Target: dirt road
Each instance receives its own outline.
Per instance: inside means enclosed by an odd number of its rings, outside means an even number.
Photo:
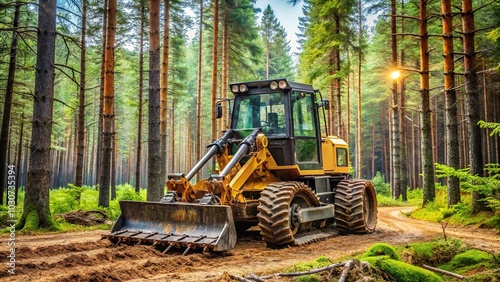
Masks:
[[[243,276],[251,272],[260,275],[273,274],[299,262],[309,261],[323,255],[335,261],[348,254],[365,251],[368,247],[377,242],[384,242],[394,245],[403,245],[408,243],[430,241],[437,237],[442,237],[443,233],[441,225],[406,218],[401,212],[411,208],[393,208],[379,208],[377,231],[372,234],[340,236],[309,245],[278,250],[267,249],[262,241],[257,240],[258,232],[239,240],[235,249],[224,256],[198,253],[182,256],[178,254],[164,254],[149,246],[114,246],[106,240],[100,240],[101,235],[108,231],[98,231],[32,236],[16,236],[15,274],[8,274],[9,265],[6,256],[10,254],[8,243],[8,234],[0,235],[0,281],[219,281],[225,272]],[[500,249],[500,233],[492,230],[476,229],[471,227],[463,228],[448,226],[445,231],[448,237],[458,238],[475,247],[498,253]]]

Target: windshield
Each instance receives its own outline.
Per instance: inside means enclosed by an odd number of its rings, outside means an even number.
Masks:
[[[267,93],[265,94],[243,96],[237,96],[235,100],[235,106],[233,116],[232,128],[240,132],[243,136],[247,136],[253,129],[261,127],[263,132],[269,137],[273,136],[284,137],[286,136],[286,130],[284,97],[284,93]]]

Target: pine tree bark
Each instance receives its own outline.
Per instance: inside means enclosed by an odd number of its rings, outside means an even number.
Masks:
[[[112,143],[111,168],[111,177],[110,181],[111,199],[116,199],[116,190],[117,174],[117,170],[118,160],[117,162],[118,154],[118,136],[115,134],[113,134]],[[114,118],[112,121],[112,132],[116,133],[116,123]],[[116,104],[114,104],[113,111],[114,112],[116,112]]]
[[[455,86],[454,59],[453,28],[451,4],[451,0],[442,0],[441,5],[442,17],[443,35],[444,76],[445,107],[446,109],[445,115],[446,121],[446,144],[447,166],[457,169],[459,168],[459,154],[457,108],[456,104],[457,100]],[[449,207],[460,202],[460,192],[459,179],[453,176],[447,177],[447,203]]]
[[[330,108],[328,111],[328,124],[327,129],[328,127],[328,133],[332,135],[335,135],[334,131],[335,119],[335,102],[334,104],[335,82],[337,82],[333,79],[330,79],[329,84],[329,94]],[[333,47],[329,52],[329,74],[331,78],[335,73],[334,67],[335,65],[335,55]]]
[[[175,99],[172,99],[172,104],[170,114],[171,118],[170,119],[171,124],[170,131],[170,148],[171,152],[170,157],[170,169],[172,172],[175,171],[180,171],[178,170],[179,168],[175,164],[176,159],[176,155],[180,152],[175,150],[175,139],[176,135],[175,126],[176,123],[175,118],[175,107],[176,103]]]
[[[197,101],[196,126],[197,130],[195,149],[196,151],[196,160],[200,160],[201,158],[202,136],[203,132],[201,124],[202,110],[201,111],[202,89],[202,58],[203,24],[203,0],[200,0],[199,4],[200,14],[199,28],[198,57],[198,70]],[[199,181],[200,177],[200,173],[196,173],[196,181]]]
[[[4,202],[3,198],[7,182],[5,176],[7,160],[7,146],[9,138],[9,131],[11,116],[12,103],[14,86],[16,69],[18,37],[17,29],[19,27],[20,15],[20,10],[21,2],[16,1],[14,14],[13,27],[13,31],[10,49],[10,56],[5,98],[4,105],[2,122],[0,136],[0,206]]]
[[[108,0],[107,23],[107,30],[105,58],[105,73],[104,82],[103,113],[102,148],[102,155],[100,160],[99,191],[99,199],[98,206],[109,207],[110,189],[111,160],[112,156],[113,129],[114,109],[113,111],[114,99],[114,53],[115,43],[116,21],[116,16],[117,0]]]
[[[217,90],[217,83],[218,61],[218,48],[219,42],[218,38],[219,34],[219,0],[214,0],[214,12],[213,35],[213,41],[212,64],[212,81],[211,88],[212,86],[211,93],[211,108],[212,112],[211,114],[212,132],[211,137],[212,141],[217,139],[217,124],[216,113],[215,106],[216,108]],[[213,169],[215,169],[215,163],[213,163]]]
[[[98,132],[97,140],[96,165],[96,182],[99,183],[100,179],[100,173],[101,169],[100,167],[102,155],[102,143],[103,121],[104,92],[105,65],[106,44],[107,36],[107,27],[108,17],[107,13],[108,7],[108,0],[103,0],[103,11],[105,11],[105,15],[103,16],[102,37],[102,47],[100,81],[100,90],[99,97],[100,101],[99,106]]]
[[[25,229],[37,229],[41,227],[49,227],[53,225],[50,214],[49,201],[49,196],[50,176],[51,172],[50,165],[50,153],[54,91],[54,73],[56,26],[56,0],[39,0],[37,43],[37,53],[35,79],[35,91],[34,95],[32,136],[30,148],[30,157],[28,175],[26,186],[25,203],[22,217],[19,224]]]
[[[343,134],[342,112],[341,101],[341,78],[339,77],[341,68],[340,46],[335,46],[335,58],[337,77],[335,78],[336,84],[335,83],[336,88],[336,92],[337,100],[336,98],[337,108],[337,122],[335,126],[337,133],[336,135],[345,138]],[[334,15],[335,23],[335,33],[339,39],[340,37],[341,24],[340,21],[340,15],[336,11]]]
[[[430,88],[429,83],[429,58],[428,39],[427,16],[427,0],[420,0],[420,60],[421,64],[420,75],[421,85],[422,115],[421,119],[422,121],[422,141],[421,145],[422,155],[423,189],[423,203],[424,207],[428,203],[434,201],[435,197],[434,174],[434,166],[432,148],[431,108],[429,93]]]
[[[141,23],[140,24],[140,35],[139,58],[139,90],[138,97],[139,95],[138,108],[138,124],[137,133],[136,156],[135,184],[135,192],[140,194],[141,178],[141,166],[142,144],[142,131],[143,119],[142,121],[143,113],[143,84],[144,62],[144,42],[145,16],[145,0],[141,0],[140,3]]]
[[[400,85],[399,98],[399,104],[398,108],[399,112],[400,153],[400,188],[401,198],[403,202],[407,202],[408,176],[407,151],[407,144],[408,144],[407,140],[406,117],[406,113],[405,84],[405,77],[401,77],[399,81]],[[403,66],[405,65],[405,51],[403,47],[400,51],[400,65]],[[401,32],[404,33],[405,31],[405,22],[403,17],[401,20]],[[404,4],[404,0],[401,3],[401,10],[404,11],[405,9]]]
[[[221,90],[221,99],[223,100],[227,99],[227,95],[229,80],[228,76],[229,66],[229,38],[228,33],[229,25],[227,17],[227,10],[225,10],[224,15],[224,25],[222,39],[222,67]],[[227,115],[228,111],[227,110],[227,103],[222,103],[222,109],[221,130],[225,130],[225,129],[229,128],[229,118]]]
[[[362,107],[361,84],[362,58],[362,50],[360,47],[358,54],[358,63],[357,98],[357,143],[356,150],[357,152],[356,157],[357,164],[356,166],[358,170],[357,175],[358,178],[362,178],[362,165],[363,167],[362,158],[362,150],[363,146],[362,142],[363,138],[362,133]],[[362,40],[363,28],[362,21],[363,17],[362,10],[362,1],[358,0],[359,17],[358,19],[359,39],[358,43],[361,48]],[[374,165],[372,165],[372,172],[374,169]],[[374,155],[372,155],[372,160],[374,160]],[[348,129],[351,127],[348,125]]]
[[[392,152],[392,196],[396,199],[400,197],[401,191],[401,183],[400,152],[399,127],[398,92],[399,78],[393,80],[392,91],[392,107],[391,105],[392,113],[392,140],[391,144]],[[392,67],[395,71],[398,67],[397,56],[397,39],[396,32],[397,34],[396,23],[396,0],[391,0],[391,30],[392,34],[391,39],[392,61]]]
[[[166,178],[167,172],[167,105],[169,66],[169,43],[170,27],[169,29],[170,21],[170,0],[165,0],[164,11],[164,32],[163,41],[162,56],[160,86],[160,133],[161,137],[160,141],[161,153],[161,181],[162,185],[165,185]]]
[[[85,88],[86,84],[85,82],[86,78],[85,73],[86,67],[86,25],[87,17],[86,19],[87,5],[86,0],[82,0],[82,32],[81,41],[80,74],[79,97],[78,126],[78,135],[77,154],[76,169],[75,186],[80,187],[83,185],[83,169],[84,161],[85,139]]]
[[[18,196],[19,188],[21,180],[20,178],[21,176],[21,160],[23,143],[24,125],[24,110],[21,116],[20,132],[18,148],[16,164],[16,169],[18,173],[19,177],[15,184],[15,205],[19,204],[18,203]]]
[[[158,201],[163,195],[163,185],[161,182],[161,175],[160,120],[160,0],[150,0],[150,11],[149,62],[150,71],[149,72],[149,108],[148,132],[149,137],[148,144],[148,178],[147,201]]]
[[[476,69],[475,35],[474,18],[474,12],[472,6],[472,0],[462,0],[462,19],[464,39],[464,61],[465,81],[466,103],[466,113],[468,128],[470,171],[470,175],[480,176],[484,176],[484,168],[481,144],[482,140],[481,133],[478,123],[480,119],[480,109],[481,111],[480,94],[478,88],[478,81]],[[483,199],[487,196],[478,191],[472,191],[472,213],[477,213],[488,209]]]

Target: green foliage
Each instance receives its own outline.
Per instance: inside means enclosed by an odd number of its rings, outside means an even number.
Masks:
[[[486,122],[481,120],[478,124],[481,128],[486,128],[491,129],[490,137],[496,135],[500,136],[500,123]]]
[[[332,263],[328,258],[324,256],[320,256],[320,257],[313,261],[299,263],[285,270],[286,273],[293,272],[298,272],[307,271],[318,268],[324,267],[329,265]],[[312,282],[321,281],[320,276],[315,274],[310,274],[312,275],[306,275],[299,277],[298,277],[296,281],[307,282]]]
[[[477,219],[480,218],[487,222],[488,226],[500,229],[500,164],[489,164],[485,165],[486,177],[476,176],[471,176],[468,168],[466,169],[455,169],[442,164],[436,164],[436,175],[441,178],[453,176],[458,178],[460,180],[461,190],[468,192],[478,192],[485,195],[489,195],[485,199],[486,203],[494,212],[494,214],[489,214],[490,219],[484,220],[485,214],[479,214],[474,222],[478,222]],[[456,210],[446,211],[444,214],[446,219],[456,214],[463,216],[469,216],[471,212],[465,214],[465,207],[459,206]],[[455,211],[462,211],[459,213]]]
[[[64,188],[56,190],[53,190],[50,192],[51,214],[59,214],[74,210],[80,209],[80,204],[81,196],[85,189],[81,187],[75,187],[70,184],[70,188]]]
[[[401,282],[439,282],[444,280],[434,273],[425,269],[403,262],[391,259],[387,257],[367,257],[362,260],[369,262],[372,266],[380,269],[386,272],[392,276],[396,281]]]
[[[390,197],[391,195],[391,189],[390,184],[385,182],[384,178],[381,172],[377,171],[376,175],[375,176],[372,180],[372,182],[373,184],[377,195],[381,195],[383,196]]]
[[[377,243],[370,247],[361,257],[362,258],[370,257],[385,256],[389,257],[391,259],[396,260],[400,260],[400,258],[396,251],[391,245],[384,243]]]
[[[419,200],[423,199],[423,189],[415,189],[408,191],[407,195],[409,200],[415,199]]]
[[[394,199],[390,196],[387,196],[377,195],[377,203],[379,207],[393,207],[409,205],[408,203],[404,203],[399,199]]]

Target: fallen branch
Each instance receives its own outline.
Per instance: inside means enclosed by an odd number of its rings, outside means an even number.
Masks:
[[[339,279],[339,282],[345,282],[349,273],[349,268],[350,270],[351,265],[353,262],[353,260],[350,260],[346,262],[343,270]]]
[[[229,277],[232,279],[243,282],[255,282],[255,280],[253,280],[247,279],[243,277],[237,276],[230,274],[229,273]]]
[[[444,270],[426,265],[424,264],[422,267],[422,268],[430,270],[436,272],[453,277],[459,279],[464,279],[464,276],[462,276],[458,274]]]
[[[318,273],[324,271],[330,270],[335,268],[344,266],[347,263],[339,263],[335,264],[332,264],[325,267],[314,269],[307,271],[296,272],[284,273],[279,273],[271,275],[266,276],[262,276],[259,278],[264,279],[268,279],[276,277],[287,277],[300,276],[313,274]]]
[[[263,279],[257,275],[252,273],[251,273],[247,275],[246,278],[257,282],[264,282],[264,279]]]

